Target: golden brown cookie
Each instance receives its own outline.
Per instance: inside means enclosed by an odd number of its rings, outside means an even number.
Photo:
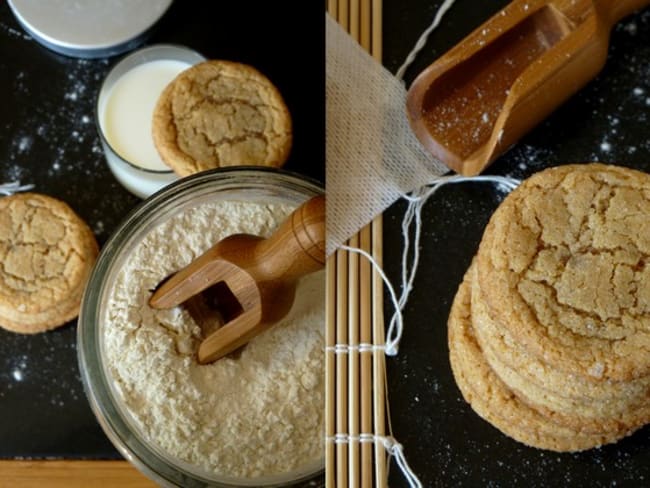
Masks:
[[[98,247],[92,231],[65,203],[50,197],[34,193],[22,193],[0,199],[0,261],[2,265],[0,272],[0,326],[11,331],[22,333],[37,333],[62,325],[78,315],[81,298],[87,279],[98,254]]]
[[[618,440],[630,432],[610,432],[599,434],[591,434],[572,428],[555,424],[552,420],[522,402],[495,374],[486,362],[479,345],[475,338],[471,322],[471,272],[468,273],[459,288],[451,309],[448,326],[448,337],[452,370],[458,386],[465,399],[478,414],[507,435],[529,446],[557,451],[574,451],[585,450]]]
[[[575,427],[585,431],[597,433],[610,431],[635,429],[650,421],[650,377],[644,377],[628,382],[617,382],[609,380],[596,381],[584,376],[564,373],[553,368],[539,359],[526,353],[497,321],[488,314],[475,280],[472,284],[472,323],[475,334],[487,362],[495,373],[521,400],[542,413],[553,418],[556,423]]]
[[[292,131],[290,114],[279,92],[267,78],[251,66],[227,61],[211,60],[196,65],[178,75],[163,91],[154,110],[152,131],[155,145],[164,162],[181,176],[219,167],[241,165],[282,166],[288,157],[292,141]]]
[[[650,232],[650,175],[629,169],[598,164],[560,166],[537,173],[510,194],[493,215],[486,229],[478,254],[478,281],[490,313],[525,350],[556,369],[597,379],[628,380],[648,375],[650,371]]]

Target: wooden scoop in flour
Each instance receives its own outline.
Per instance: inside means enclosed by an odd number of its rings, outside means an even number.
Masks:
[[[161,283],[150,299],[149,304],[154,308],[169,308],[184,303],[188,303],[188,310],[204,331],[224,321],[222,326],[205,336],[198,349],[198,362],[204,364],[216,360],[241,347],[266,328],[286,315],[293,304],[297,280],[305,275],[323,268],[325,261],[325,196],[317,196],[308,201],[294,211],[269,239],[243,234],[230,236],[219,242],[190,264]]]
[[[650,0],[516,0],[494,16],[420,74],[410,88],[407,99],[407,111],[413,131],[427,149],[450,168],[464,175],[477,175],[509,147],[597,74],[606,62],[610,28],[624,16],[649,4]]]

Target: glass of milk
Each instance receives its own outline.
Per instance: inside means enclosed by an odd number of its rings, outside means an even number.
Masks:
[[[136,51],[120,60],[109,72],[103,83],[98,96],[96,108],[96,121],[105,156],[109,167],[116,179],[129,191],[139,197],[145,198],[179,178],[161,159],[154,145],[152,134],[152,120],[154,108],[160,95],[166,86],[181,72],[195,64],[206,60],[202,55],[188,48],[174,45],[154,45]]]

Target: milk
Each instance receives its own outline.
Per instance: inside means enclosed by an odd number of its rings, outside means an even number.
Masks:
[[[160,95],[164,89],[178,74],[192,65],[181,61],[161,59],[147,62],[136,66],[123,74],[104,95],[99,98],[98,115],[101,130],[109,147],[104,144],[104,150],[109,167],[118,180],[131,192],[143,198],[163,187],[177,178],[163,162],[155,148],[152,136],[152,119],[154,108]],[[132,165],[125,164],[123,159]]]
[[[115,84],[107,95],[102,118],[102,128],[107,141],[122,158],[141,168],[156,171],[169,171],[169,167],[164,164],[157,152],[151,135],[153,110],[162,91],[179,73],[191,66],[177,60],[156,60],[135,67],[123,75]]]

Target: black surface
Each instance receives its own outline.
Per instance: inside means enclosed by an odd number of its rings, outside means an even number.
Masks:
[[[50,52],[30,38],[19,26],[5,2],[0,2],[0,183],[19,179],[25,183],[34,183],[36,191],[57,197],[66,202],[87,221],[102,245],[121,219],[140,201],[117,183],[105,164],[94,125],[94,102],[103,77],[116,60],[77,60]],[[294,121],[294,146],[286,168],[324,181],[324,30],[322,5],[311,2],[297,5],[272,2],[211,2],[177,0],[165,15],[147,43],[178,43],[194,48],[207,57],[236,60],[254,65],[275,83],[285,98]],[[27,457],[114,458],[119,456],[102,432],[89,407],[81,385],[76,355],[76,323],[72,322],[58,330],[34,336],[22,336],[0,330],[0,458]],[[299,55],[298,48],[306,49],[310,56]]]
[[[650,486],[650,428],[646,427],[618,444],[578,454],[559,454],[531,449],[508,438],[479,418],[464,402],[452,378],[448,357],[446,323],[453,296],[475,251],[487,221],[503,196],[491,184],[464,184],[445,187],[425,206],[421,262],[411,298],[405,309],[405,331],[398,357],[388,359],[389,394],[395,436],[404,445],[407,460],[426,486]],[[650,10],[625,20],[613,31],[609,61],[600,76],[586,87],[488,169],[487,173],[525,177],[546,167],[570,162],[603,161],[650,171],[650,142],[647,129],[650,115]],[[384,5],[384,64],[394,72],[432,18],[441,1],[411,0],[385,0]],[[507,2],[495,1],[458,0],[407,74],[407,82]],[[405,205],[398,203],[387,212],[384,222],[384,263],[391,279],[397,284],[401,251],[400,222]],[[391,468],[390,487],[406,486],[394,463]],[[386,317],[393,311],[387,306]]]

